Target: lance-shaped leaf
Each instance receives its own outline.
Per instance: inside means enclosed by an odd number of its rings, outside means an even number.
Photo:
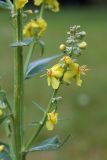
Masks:
[[[11,9],[8,3],[0,0],[0,8],[10,10]]]
[[[51,150],[55,150],[61,147],[62,145],[63,147],[63,144],[67,141],[70,136],[71,135],[67,136],[65,140],[62,142],[59,140],[58,136],[52,137],[54,138],[50,138],[46,140],[45,140],[37,146],[30,149],[29,150],[28,152],[41,151]]]
[[[0,145],[4,145],[4,151],[0,152],[0,160],[11,160],[11,158],[9,154],[9,148],[8,144],[7,144],[0,142]]]
[[[58,55],[57,55],[46,58],[41,59],[33,62],[29,64],[28,69],[25,75],[25,79],[28,79],[33,77],[44,70],[48,64],[48,63],[57,58],[63,55],[64,54],[60,54]]]
[[[33,103],[40,111],[45,112],[45,109],[36,102],[34,100]]]
[[[32,42],[32,38],[28,38],[26,39],[25,39],[22,41],[15,42],[9,46],[13,47],[17,47],[21,46],[19,47],[23,46],[27,46]]]

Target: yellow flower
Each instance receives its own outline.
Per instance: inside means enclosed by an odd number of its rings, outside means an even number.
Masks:
[[[38,36],[42,36],[40,35],[46,30],[47,26],[47,24],[45,20],[41,18],[38,18],[36,22],[38,26],[39,32],[38,31]]]
[[[46,125],[47,129],[51,131],[52,129],[53,131],[54,127],[58,120],[58,113],[55,112],[55,110],[47,114],[47,120]]]
[[[52,11],[57,12],[59,11],[59,2],[56,0],[34,0],[34,4],[37,6],[39,6],[43,3],[47,5]]]
[[[28,0],[16,0],[16,9],[20,9],[24,7],[27,2],[28,4]]]
[[[45,30],[47,26],[47,24],[45,20],[41,18],[36,19],[38,20],[32,20],[27,24],[25,26],[23,30],[23,35],[26,37],[30,37],[34,36],[36,29],[37,31],[37,35],[40,36],[41,36],[41,35]]]
[[[31,20],[30,22],[25,25],[23,31],[23,35],[26,37],[32,37],[34,33],[34,29],[38,27],[34,20]]]
[[[81,87],[82,81],[80,78],[80,69],[79,64],[76,63],[72,63],[68,68],[68,69],[65,73],[63,79],[66,83],[70,84],[73,77],[74,78],[76,79],[76,83],[79,87],[80,85]]]
[[[47,5],[51,8],[52,11],[57,12],[59,11],[59,2],[56,0],[45,0]]]
[[[61,66],[60,64],[58,64],[54,65],[51,69],[48,69],[47,76],[48,76],[47,80],[48,82],[48,86],[52,86],[53,89],[58,89],[58,88],[60,84],[60,79],[63,75],[64,70]]]
[[[4,145],[0,145],[0,152],[3,152],[5,148]]]
[[[44,0],[34,0],[34,4],[37,6],[41,5],[42,4]]]
[[[67,65],[73,65],[74,63],[72,59],[68,56],[64,56],[63,59],[64,63]]]

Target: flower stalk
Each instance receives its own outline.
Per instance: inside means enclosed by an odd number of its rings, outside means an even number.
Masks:
[[[34,37],[30,46],[28,54],[25,62],[24,69],[24,76],[25,78],[26,74],[30,60],[32,56],[35,46],[35,40]]]
[[[23,50],[22,46],[18,46],[15,52],[14,59],[14,142],[15,148],[16,160],[22,160],[23,158],[22,159],[22,154],[21,149],[22,151],[23,135],[23,89],[24,84],[23,81],[24,83],[23,66]],[[21,11],[19,8],[17,11],[16,29],[16,40],[18,41],[22,41],[22,18]]]
[[[84,75],[88,69],[86,65],[81,66],[75,62],[75,58],[78,58],[79,55],[81,55],[81,51],[86,48],[87,44],[85,41],[80,42],[86,34],[84,31],[80,31],[80,26],[76,26],[70,27],[70,31],[66,33],[69,35],[65,44],[61,44],[59,48],[62,53],[63,51],[63,57],[59,60],[57,64],[53,65],[50,69],[47,69],[47,78],[48,86],[52,88],[53,92],[45,111],[41,106],[37,105],[39,109],[43,111],[43,115],[40,122],[36,121],[38,125],[36,131],[30,137],[29,141],[26,144],[24,137],[25,136],[24,129],[24,106],[23,102],[24,98],[24,82],[25,78],[29,75],[29,79],[39,73],[44,70],[45,65],[52,60],[58,56],[55,56],[42,59],[35,61],[29,66],[31,58],[33,54],[36,44],[39,44],[43,49],[44,45],[42,42],[41,37],[47,27],[47,22],[43,18],[44,9],[48,9],[58,13],[59,9],[59,2],[56,0],[49,1],[51,0],[43,1],[45,0],[34,0],[34,5],[41,7],[38,13],[35,12],[36,16],[32,19],[24,26],[23,23],[23,18],[28,15],[24,13],[28,13],[32,14],[33,12],[32,10],[24,11],[23,8],[28,1],[29,0],[14,0],[13,5],[12,2],[10,5],[12,17],[14,19],[16,31],[15,29],[15,37],[16,35],[15,42],[10,46],[16,47],[14,55],[14,104],[12,108],[8,100],[6,94],[2,89],[0,92],[0,123],[5,122],[6,135],[8,139],[8,144],[2,143],[0,145],[0,153],[2,152],[3,159],[16,160],[26,160],[27,153],[34,151],[56,149],[63,145],[65,142],[61,143],[57,137],[50,138],[44,142],[46,143],[40,143],[43,145],[36,146],[35,142],[44,126],[45,126],[48,131],[52,131],[56,125],[58,121],[58,114],[57,112],[58,106],[57,102],[61,99],[61,97],[56,97],[61,85],[67,85],[67,86],[71,84],[73,79],[75,80],[77,85],[81,87],[82,81],[79,74]],[[27,46],[30,44],[29,49],[24,63],[23,50],[23,46]],[[29,41],[30,37],[32,40],[31,45]],[[24,36],[26,39],[22,40]],[[11,3],[9,2],[11,1],[7,0],[7,2]]]
[[[47,118],[47,115],[52,106],[53,102],[52,99],[56,97],[57,93],[59,88],[58,89],[53,91],[53,94],[48,104],[48,106],[45,113],[44,114],[44,115],[38,128],[36,132],[35,134],[34,132],[34,134],[26,145],[26,150],[25,148],[26,151],[30,149],[28,148],[31,147],[31,146],[36,139],[41,130],[44,126]]]

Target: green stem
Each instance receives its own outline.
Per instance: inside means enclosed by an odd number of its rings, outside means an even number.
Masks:
[[[33,52],[35,45],[35,39],[33,37],[33,40],[30,46],[30,48],[26,59],[25,63],[24,67],[25,65],[24,70],[24,76],[25,78],[26,74],[30,60],[33,53]]]
[[[31,43],[29,51],[25,62],[24,69],[24,76],[25,78],[26,74],[30,60],[32,56],[35,45],[35,38],[33,37],[32,43]],[[39,17],[42,18],[44,10],[44,3],[41,7]]]
[[[43,117],[41,121],[41,123],[38,128],[36,132],[35,134],[34,132],[34,134],[26,145],[25,151],[28,151],[29,149],[29,148],[35,140],[43,127],[44,126],[47,119],[47,114],[51,108],[52,106],[52,102],[53,104],[52,99],[55,98],[60,87],[63,79],[64,73],[65,73],[67,68],[65,68],[62,78],[60,80],[60,84],[58,88],[59,89],[54,90],[53,94],[48,104],[48,106],[46,112],[45,112]]]
[[[39,17],[42,18],[43,17],[44,7],[45,7],[44,2],[41,7]]]
[[[23,75],[23,48],[19,46],[18,46],[16,50],[16,52],[14,58],[15,58],[14,61],[15,64],[14,69],[15,69],[14,74],[14,137],[15,135],[14,139],[15,147],[16,160],[22,160],[22,151],[21,153],[22,148],[22,144],[23,130],[23,84],[24,80]],[[16,31],[16,38],[17,36],[16,40],[18,41],[22,41],[22,18],[21,11],[20,8],[17,12],[17,16]]]
[[[34,134],[29,141],[26,146],[26,149],[24,150],[28,150],[29,148],[37,137],[43,127],[45,123],[47,118],[47,114],[51,108],[52,106],[52,99],[56,97],[57,92],[59,88],[56,90],[54,90],[53,94],[49,102],[46,112],[45,112],[43,117],[41,121],[41,123],[38,128],[36,132],[35,134],[34,132]]]

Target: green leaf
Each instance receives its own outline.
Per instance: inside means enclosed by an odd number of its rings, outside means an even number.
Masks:
[[[40,111],[45,112],[45,109],[36,102],[34,100],[33,103]]]
[[[8,5],[12,12],[14,11],[14,5],[11,0],[7,0],[5,1],[9,4]]]
[[[58,55],[57,55],[46,58],[41,59],[33,62],[29,64],[28,69],[26,73],[25,79],[28,79],[33,77],[44,70],[48,64],[48,63],[57,58],[63,55],[64,54],[60,54]]]
[[[51,150],[55,150],[61,147],[62,145],[63,147],[63,144],[67,141],[70,136],[71,135],[67,136],[65,140],[62,142],[59,140],[58,136],[52,137],[54,138],[50,138],[46,140],[45,140],[37,146],[30,149],[29,150],[28,152],[41,151]]]
[[[5,9],[11,10],[9,9],[11,9],[8,3],[0,0],[0,8]]]
[[[11,158],[9,154],[9,148],[8,144],[7,144],[0,142],[0,145],[4,145],[5,146],[5,150],[1,152],[0,153],[0,160],[11,160]]]
[[[18,47],[21,46],[19,47],[26,46],[30,45],[31,41],[32,43],[32,38],[27,38],[29,39],[25,39],[22,41],[16,42],[10,45],[12,47]]]

